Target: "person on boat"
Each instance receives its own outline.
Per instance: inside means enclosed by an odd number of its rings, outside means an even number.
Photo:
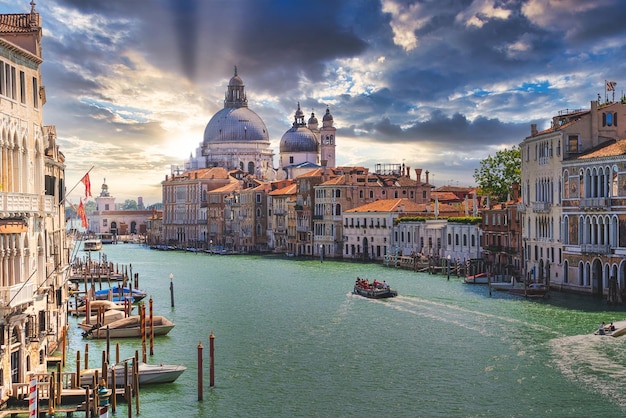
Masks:
[[[611,322],[608,328],[608,331],[615,331],[616,329],[614,324],[612,323],[614,322]]]
[[[605,323],[603,320],[601,324],[599,327],[598,331],[598,335],[605,335]]]
[[[383,289],[387,289],[388,288],[388,284],[385,282],[387,281],[383,281],[383,285],[382,283]]]

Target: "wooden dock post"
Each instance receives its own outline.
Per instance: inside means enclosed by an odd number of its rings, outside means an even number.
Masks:
[[[111,402],[112,412],[114,415],[116,411],[116,398],[117,400],[116,391],[117,384],[116,379],[116,372],[114,368],[110,370],[111,376],[112,398]]]
[[[80,350],[77,350],[76,355],[76,364],[75,383],[75,388],[81,387],[80,386],[80,373],[81,367],[80,354]]]
[[[145,364],[147,362],[146,345],[146,309],[145,304],[142,303],[140,307],[140,327],[142,338],[142,360]]]
[[[154,322],[153,317],[154,319],[153,310],[153,299],[154,298],[150,297],[149,302],[149,334],[150,338],[149,341],[149,352],[150,356],[154,356]]]
[[[66,324],[62,329],[62,356],[61,363],[64,368],[66,364],[67,343],[67,335],[68,327],[67,322]]]
[[[214,387],[214,342],[215,336],[213,331],[212,329],[209,337],[210,347],[209,345],[210,366],[210,387]]]
[[[197,348],[198,373],[197,377],[198,391],[198,401],[203,401],[203,357],[202,353],[203,351],[203,347],[201,341],[199,341]]]
[[[88,364],[89,350],[89,345],[87,342],[85,345],[85,351],[84,368],[86,369],[88,368]]]

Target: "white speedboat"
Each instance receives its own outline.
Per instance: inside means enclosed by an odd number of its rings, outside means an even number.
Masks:
[[[178,365],[156,364],[150,364],[138,362],[138,381],[140,386],[152,384],[157,384],[172,383],[186,370],[186,366]],[[133,371],[132,360],[118,363],[110,367],[108,379],[109,385],[113,384],[111,371],[115,371],[115,386],[124,386],[125,382],[126,368],[125,364],[128,363],[128,382],[132,381],[133,375]],[[81,386],[92,385],[96,369],[86,369],[81,372]]]

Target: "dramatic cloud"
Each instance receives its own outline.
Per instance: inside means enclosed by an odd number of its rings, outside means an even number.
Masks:
[[[623,94],[626,74],[626,9],[620,0],[319,0],[308,2],[285,0],[155,0],[127,1],[45,0],[35,5],[44,25],[42,78],[48,92],[43,121],[57,126],[60,147],[66,156],[68,185],[78,181],[91,166],[94,191],[104,179],[118,202],[142,196],[147,203],[161,202],[160,181],[198,149],[207,121],[222,107],[227,84],[236,65],[245,84],[250,106],[266,122],[276,157],[281,136],[291,125],[298,101],[307,115],[313,111],[319,118],[329,106],[337,128],[337,162],[341,165],[361,165],[373,168],[380,163],[399,163],[429,171],[432,183],[470,185],[480,160],[500,149],[517,145],[530,133],[531,122],[546,129],[552,116],[562,109],[588,108],[591,100],[605,99],[604,80],[617,81],[617,99]],[[30,11],[30,0],[0,0],[1,13],[22,13]]]

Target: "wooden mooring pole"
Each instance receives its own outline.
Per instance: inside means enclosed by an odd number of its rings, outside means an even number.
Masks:
[[[203,351],[203,347],[201,341],[198,343],[197,350],[198,372],[197,378],[198,390],[197,388],[198,394],[198,401],[203,401],[203,357],[202,353]]]
[[[214,342],[215,336],[213,331],[212,330],[209,337],[210,347],[209,345],[210,366],[210,387],[214,387]]]

